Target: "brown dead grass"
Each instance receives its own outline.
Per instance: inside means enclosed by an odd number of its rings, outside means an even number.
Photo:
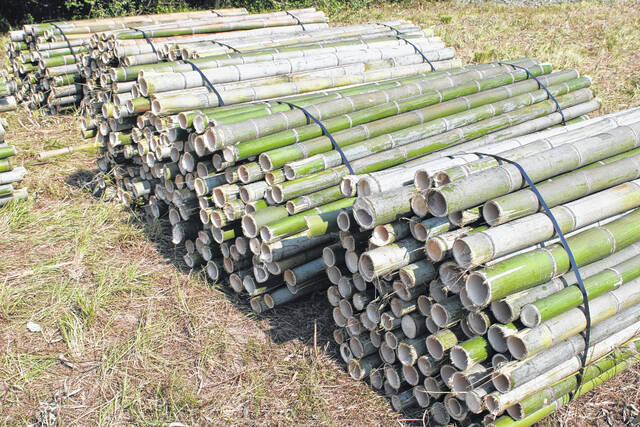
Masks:
[[[166,425],[174,421],[190,425],[272,425],[277,424],[394,425],[421,414],[396,414],[382,397],[371,391],[365,383],[350,380],[330,339],[332,325],[324,295],[283,307],[265,316],[254,316],[243,302],[206,282],[199,274],[183,270],[175,249],[148,235],[158,235],[158,230],[145,230],[140,220],[113,202],[93,199],[82,184],[92,176],[93,158],[87,154],[63,157],[42,165],[34,157],[42,148],[55,148],[79,143],[70,117],[29,116],[23,112],[9,114],[12,142],[18,145],[30,174],[24,182],[38,198],[0,211],[0,409],[0,425],[45,424],[46,416],[54,413],[57,425]],[[640,18],[634,5],[590,3],[563,6],[526,7],[486,4],[430,3],[416,2],[385,3],[357,11],[341,12],[333,21],[373,21],[403,17],[431,27],[448,43],[454,45],[463,61],[485,61],[527,55],[551,62],[559,68],[574,67],[593,77],[595,89],[604,102],[603,113],[640,104]],[[607,425],[620,425],[631,404],[640,407],[640,371],[635,367],[555,414],[549,423],[567,425]],[[43,326],[41,334],[26,331],[28,320]]]

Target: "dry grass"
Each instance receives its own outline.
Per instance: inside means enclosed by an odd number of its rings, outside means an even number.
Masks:
[[[370,391],[366,384],[349,380],[330,340],[331,320],[323,294],[302,303],[285,306],[266,316],[253,316],[246,304],[205,281],[199,274],[183,270],[177,261],[180,254],[162,240],[160,229],[145,229],[140,220],[113,202],[93,199],[83,185],[92,177],[93,157],[87,154],[63,157],[41,165],[34,158],[39,150],[79,143],[70,118],[11,113],[11,141],[19,146],[30,173],[25,183],[38,198],[0,210],[0,391],[0,425],[44,423],[54,414],[58,425],[165,425],[175,421],[190,425],[233,424],[299,424],[390,425],[420,414],[394,414],[385,399]],[[551,62],[559,68],[574,67],[593,77],[595,89],[604,102],[603,113],[640,104],[640,17],[632,4],[605,5],[598,3],[539,7],[445,3],[397,2],[341,14],[335,18],[344,21],[371,21],[401,17],[435,28],[437,34],[456,47],[464,61],[483,61],[527,55]],[[620,425],[630,402],[640,407],[640,370],[634,368],[554,415],[553,422],[568,425],[607,425]],[[28,321],[39,323],[44,331],[33,333],[25,328]]]

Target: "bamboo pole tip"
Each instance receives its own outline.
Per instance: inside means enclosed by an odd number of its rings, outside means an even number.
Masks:
[[[466,394],[472,391],[473,385],[469,379],[463,372],[457,372],[452,375],[450,382],[453,391],[459,393],[463,393],[466,397]]]
[[[506,409],[509,416],[515,420],[522,420],[525,416],[523,408],[521,403],[519,402],[515,404]]]
[[[426,217],[429,213],[428,203],[427,198],[424,194],[418,194],[413,196],[411,200],[411,206],[412,210],[417,216],[421,218]],[[421,230],[415,232],[420,234],[421,238],[416,238],[421,241],[425,241],[427,237],[425,227],[421,226]],[[419,223],[414,225],[417,229]]]
[[[375,218],[372,210],[367,202],[361,201],[364,199],[357,199],[358,206],[354,205],[353,212],[353,216],[356,221],[358,225],[365,229],[372,229],[375,225]]]
[[[485,406],[489,412],[497,416],[500,412],[500,405],[498,397],[492,393],[492,394],[487,395],[484,400],[485,404]]]
[[[477,392],[473,390],[469,390],[465,395],[465,403],[468,409],[473,413],[478,414],[482,413],[484,409],[483,406],[482,399]]]
[[[388,228],[383,225],[379,225],[374,227],[370,241],[377,246],[384,246],[390,243],[392,237],[390,232]]]
[[[366,311],[367,315],[372,322],[376,323],[380,322],[381,318],[380,308],[378,306],[378,302],[376,301],[371,301],[367,306]]]
[[[344,297],[350,296],[350,288],[347,286],[351,284],[347,281],[343,280],[342,272],[340,270],[337,266],[326,267],[325,271],[329,280],[332,284],[337,285],[339,290],[340,294]]]
[[[337,288],[337,286],[333,285],[327,289],[327,297],[330,304],[334,307],[338,307],[341,297]]]
[[[268,271],[264,268],[260,266],[254,266],[254,272],[255,278],[258,283],[263,283],[267,281],[269,277],[269,275]]]
[[[360,361],[355,359],[351,359],[348,363],[348,370],[351,377],[356,380],[361,380],[365,377],[366,373],[364,369],[362,369],[360,365]],[[341,354],[344,347],[345,346],[341,346]],[[343,358],[344,360],[344,355]]]
[[[430,177],[428,172],[424,170],[418,170],[414,177],[414,184],[418,190],[422,191],[426,191],[430,189],[432,185],[431,177]]]
[[[466,412],[466,408],[463,406],[462,402],[453,396],[449,397],[445,398],[444,402],[447,411],[451,417],[457,420],[463,418]]]
[[[365,252],[360,257],[358,264],[358,268],[359,272],[365,280],[370,282],[374,280],[375,276],[374,264],[369,254]]]
[[[487,319],[483,316],[482,316],[480,312],[471,312],[467,317],[467,321],[471,330],[477,335],[483,336],[487,333],[489,325]]]
[[[495,318],[500,322],[505,324],[511,322],[515,319],[516,315],[514,312],[512,307],[506,301],[502,300],[498,300],[491,303],[491,310]]]
[[[427,350],[432,357],[436,360],[442,360],[444,356],[444,347],[440,341],[433,335],[429,335],[426,340],[426,344]]]
[[[492,325],[487,332],[487,339],[492,348],[496,351],[500,353],[506,352],[508,349],[506,339],[502,330],[499,325]]]
[[[418,356],[416,350],[413,346],[409,344],[404,342],[400,342],[396,350],[397,352],[397,357],[400,362],[404,365],[408,366],[412,366],[416,361]]]
[[[359,270],[359,258],[357,252],[353,251],[346,251],[344,257],[345,264],[350,273],[357,273]]]
[[[483,217],[490,226],[494,226],[499,224],[500,219],[504,213],[500,205],[494,201],[488,201],[483,205],[482,212]]]
[[[261,243],[260,244],[260,252],[259,256],[262,261],[265,262],[272,262],[273,258],[271,248],[268,243],[264,242],[263,242]],[[256,240],[258,240],[257,237]]]
[[[356,185],[356,192],[359,196],[364,197],[372,195],[374,192],[372,180],[370,177],[365,177],[359,179]],[[379,187],[378,190],[379,192]]]
[[[465,286],[467,295],[473,304],[480,307],[488,305],[491,299],[491,286],[487,283],[485,275],[479,271],[474,271],[467,278]]]
[[[452,347],[450,351],[450,357],[452,362],[454,366],[463,371],[469,368],[473,363],[473,362],[467,350],[461,346],[457,345]]]
[[[322,259],[325,265],[325,266],[330,267],[335,265],[336,263],[336,256],[332,248],[328,246],[322,249]]]
[[[506,393],[511,390],[512,386],[510,377],[507,373],[498,372],[493,375],[492,382],[497,391],[501,393]]]
[[[252,309],[255,313],[259,314],[263,312],[262,304],[260,304],[260,297],[255,297],[250,300],[250,305]]]
[[[162,106],[159,100],[155,99],[151,101],[151,110],[153,114],[160,114],[162,110]]]
[[[512,335],[507,338],[507,346],[509,351],[513,357],[519,360],[525,360],[529,354],[526,343],[520,336],[516,335]]]
[[[272,309],[275,307],[276,303],[272,295],[268,293],[263,296],[263,300],[268,309]]]
[[[350,230],[351,226],[351,218],[348,210],[342,210],[342,211],[338,213],[336,221],[337,221],[337,225],[339,230],[347,232]]]
[[[385,366],[384,370],[385,372],[385,377],[391,386],[394,390],[399,390],[400,387],[402,382],[400,377],[395,368],[396,367],[390,366]]]
[[[430,397],[424,387],[420,386],[415,386],[417,387],[414,387],[412,392],[413,392],[414,397],[419,406],[423,408],[428,408],[430,405]]]
[[[431,189],[427,194],[427,203],[429,211],[433,216],[440,217],[444,217],[448,215],[449,209],[446,198],[439,189]]]
[[[529,328],[533,328],[539,326],[542,320],[541,317],[541,313],[537,306],[532,304],[528,304],[522,308],[520,315],[520,319],[523,324],[524,325]]]
[[[176,223],[172,228],[172,243],[176,245],[181,243],[184,239],[185,238],[184,231],[183,227],[181,223]]]
[[[342,178],[342,179],[339,185],[341,193],[345,197],[354,197],[357,193],[357,185],[358,177],[354,175],[350,175]]]
[[[478,265],[478,261],[474,255],[471,247],[467,241],[463,237],[455,241],[452,247],[451,252],[456,262],[459,266],[463,268],[468,269],[473,265]]]
[[[435,402],[431,407],[429,412],[433,421],[437,425],[448,425],[450,421],[450,416],[446,408],[444,403],[440,402]]]
[[[287,271],[286,269],[283,275],[285,283],[289,286],[296,286],[297,282],[296,276],[295,275],[292,270],[288,269]]]
[[[332,311],[332,315],[333,319],[337,326],[342,327],[346,327],[347,325],[347,319],[342,313],[339,307],[336,306]]]
[[[425,247],[425,251],[429,259],[434,262],[438,262],[442,260],[447,250],[446,244],[440,239],[436,238],[431,238],[426,242]]]
[[[276,203],[280,204],[284,202],[284,198],[283,189],[281,185],[275,185],[271,187],[271,194],[273,199]]]
[[[431,308],[431,317],[435,324],[442,328],[446,327],[449,321],[449,316],[446,309],[439,303],[434,303]]]

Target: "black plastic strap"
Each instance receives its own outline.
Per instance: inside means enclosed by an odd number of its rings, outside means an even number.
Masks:
[[[288,11],[285,11],[286,14],[292,17],[297,21],[298,25],[300,25],[303,31],[306,31],[306,29],[303,24],[297,16]]]
[[[131,27],[127,27],[130,29],[141,33],[146,41],[151,46],[153,53],[157,55],[157,53],[156,49],[154,45],[149,38],[146,33],[146,32],[138,28]]]
[[[224,106],[225,104],[220,94],[198,66],[196,66],[193,62],[186,60],[182,61],[190,65],[193,69],[193,70],[198,72],[203,80],[210,91],[214,93],[217,97],[219,106]]]
[[[585,347],[580,356],[581,366],[580,371],[577,377],[578,378],[576,392],[582,385],[587,356],[590,344],[591,320],[588,294],[586,290],[574,256],[562,231],[556,219],[533,181],[520,164],[512,160],[497,155],[478,152],[473,152],[474,155],[491,157],[500,162],[508,163],[516,167],[537,198],[545,213],[552,223],[554,228],[569,259],[571,267],[575,274],[578,286],[581,292],[583,298],[584,312],[586,320],[586,327],[584,333]],[[575,392],[570,392],[570,399],[572,400]]]
[[[314,122],[319,126],[323,133],[331,142],[335,150],[337,150],[339,153],[343,163],[345,164],[351,175],[355,175],[355,174],[346,156],[342,150],[333,137],[323,124],[308,111],[304,108],[294,104],[284,101],[275,101],[281,104],[287,105],[292,108],[295,108],[300,110],[304,113],[306,117]]]
[[[79,64],[79,62],[77,58],[69,40],[62,29],[56,24],[55,23],[51,23],[52,26],[58,30],[64,39],[75,61],[75,62]]]
[[[545,85],[541,83],[539,79],[535,76],[525,67],[524,67],[510,63],[504,62],[498,62],[499,65],[505,65],[513,67],[515,69],[520,69],[525,71],[530,78],[534,79],[537,83],[539,88],[545,90],[549,98],[553,100],[556,104],[557,110],[562,116],[562,120],[561,124],[566,126],[566,121],[565,116],[561,107],[559,103],[555,97],[548,89]]]
[[[416,52],[423,58],[423,61],[429,64],[431,68],[431,70],[435,72],[436,70],[434,66],[431,62],[417,46],[413,43],[400,35],[402,33],[398,29],[390,25],[382,23],[376,23],[379,25],[387,27],[391,29],[396,33],[395,35],[396,39],[401,40],[413,47]]]
[[[214,40],[211,40],[210,42],[217,45],[225,47],[237,53],[241,54],[243,53],[239,50],[230,45]]]
[[[223,15],[218,12],[219,11],[213,10],[209,10],[213,13],[217,15],[217,17],[222,17]]]

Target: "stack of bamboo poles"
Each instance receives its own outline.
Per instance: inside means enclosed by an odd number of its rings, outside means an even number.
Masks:
[[[8,144],[5,140],[7,123],[4,119],[0,118],[0,207],[14,200],[24,200],[27,196],[27,188],[16,188],[16,186],[23,178],[26,173],[25,168],[20,166],[14,167],[12,159],[16,154],[16,147]]]
[[[426,55],[433,67],[385,25],[367,25],[320,30],[327,41],[318,42],[311,31],[299,42],[262,35],[226,46],[172,45],[165,52],[195,60],[219,93],[210,92],[201,74],[180,60],[102,69],[99,80],[103,88],[121,83],[124,92],[95,90],[82,128],[100,147],[99,166],[113,176],[119,198],[125,203],[144,207],[152,220],[169,220],[173,244],[184,246],[187,266],[204,269],[210,278],[249,298],[250,306],[259,313],[302,297],[327,292],[338,328],[334,334],[354,378],[369,377],[373,386],[388,393],[396,410],[418,405],[429,408],[433,423],[446,424],[452,418],[466,425],[481,419],[508,426],[509,419],[495,417],[530,396],[542,396],[523,375],[540,374],[556,350],[538,349],[539,354],[514,353],[525,362],[510,362],[509,344],[525,327],[514,318],[499,324],[483,299],[480,284],[465,285],[459,275],[483,278],[484,270],[473,271],[457,263],[466,250],[453,248],[468,236],[487,236],[498,224],[483,221],[479,193],[497,198],[505,194],[483,188],[487,181],[510,193],[522,185],[509,170],[484,178],[481,174],[502,169],[477,151],[518,159],[547,155],[554,160],[579,138],[592,137],[625,152],[634,149],[637,137],[617,130],[638,120],[636,111],[585,122],[585,115],[600,107],[589,88],[590,80],[571,70],[553,72],[550,65],[527,59],[459,68],[440,41],[413,30],[409,23],[397,22],[388,25],[410,29],[404,35]],[[607,200],[620,202],[590,218],[567,221],[567,231],[589,241],[595,236],[580,234],[584,226],[600,220],[603,224],[585,231],[626,229],[631,216],[614,217],[634,208],[630,172],[625,181],[593,187],[619,194],[616,185],[629,185],[627,192]],[[487,260],[469,249],[473,261],[493,265],[544,256],[548,249],[518,253],[553,237],[553,231],[535,223],[540,232],[519,240],[499,229],[495,240],[516,243],[488,245],[495,251]],[[617,153],[598,149],[595,156],[578,150],[578,162],[560,162],[552,175],[539,174],[538,180],[569,172],[583,174],[618,161]],[[592,359],[630,338],[628,324],[623,335],[611,331],[623,316],[616,314],[594,328]],[[636,347],[626,347],[615,354],[625,359],[599,359],[580,394],[604,378],[592,374],[612,363],[618,371],[635,360]],[[561,353],[563,370],[549,376],[571,390],[576,354]],[[566,273],[566,261],[559,252],[552,273],[534,275],[528,263],[521,267],[540,282]],[[437,203],[437,197],[459,181],[468,183],[445,202]],[[512,395],[498,381],[510,372],[519,372]],[[333,143],[318,125],[293,105],[305,107],[332,134]],[[573,176],[573,198],[591,197]],[[602,244],[597,255],[581,257],[581,263],[598,262],[606,248]],[[625,234],[612,246],[621,250],[634,241]],[[130,55],[146,55],[150,45],[141,42]],[[497,278],[511,274],[511,264],[494,272]],[[109,57],[119,53],[115,45],[102,51]],[[566,394],[557,394],[555,408],[565,403]],[[438,206],[453,207],[429,216]],[[520,284],[525,274],[510,279]],[[539,85],[546,85],[555,101]],[[560,199],[555,206],[574,199]]]
[[[355,188],[358,195],[350,210],[344,210],[336,217],[342,244],[341,249],[325,249],[324,259],[332,285],[327,293],[338,329],[333,333],[351,375],[358,380],[368,378],[372,386],[390,396],[393,407],[398,410],[413,406],[428,408],[432,424],[519,426],[531,425],[640,360],[640,108],[487,145],[480,139],[424,157],[421,162],[344,179],[343,190]],[[591,324],[589,346],[585,350],[587,320],[575,272],[571,271],[567,252],[559,242],[550,219],[514,164],[498,161],[492,155],[518,162],[532,179],[566,236],[589,297]],[[588,350],[582,385],[578,388],[581,352]],[[336,258],[345,265],[334,268]]]
[[[83,98],[90,95],[93,88],[100,85],[98,80],[107,67],[117,66],[123,62],[152,63],[163,61],[167,56],[159,50],[168,42],[189,41],[206,41],[210,44],[215,40],[225,39],[230,33],[239,36],[248,36],[252,34],[294,34],[304,28],[315,29],[327,27],[326,18],[322,12],[311,8],[290,11],[258,14],[248,14],[245,9],[226,9],[92,20],[74,21],[49,24],[25,25],[22,31],[15,31],[10,34],[10,42],[7,47],[13,70],[19,81],[18,100],[24,102],[33,109],[46,105],[53,113],[77,107]],[[108,46],[115,51],[127,53],[120,55],[103,53]],[[142,55],[129,54],[134,51],[148,52]],[[122,90],[122,85],[117,85],[116,91]]]
[[[5,112],[15,110],[17,107],[17,103],[16,99],[14,95],[17,89],[17,85],[16,81],[12,78],[12,74],[5,70],[0,70],[0,112]]]

